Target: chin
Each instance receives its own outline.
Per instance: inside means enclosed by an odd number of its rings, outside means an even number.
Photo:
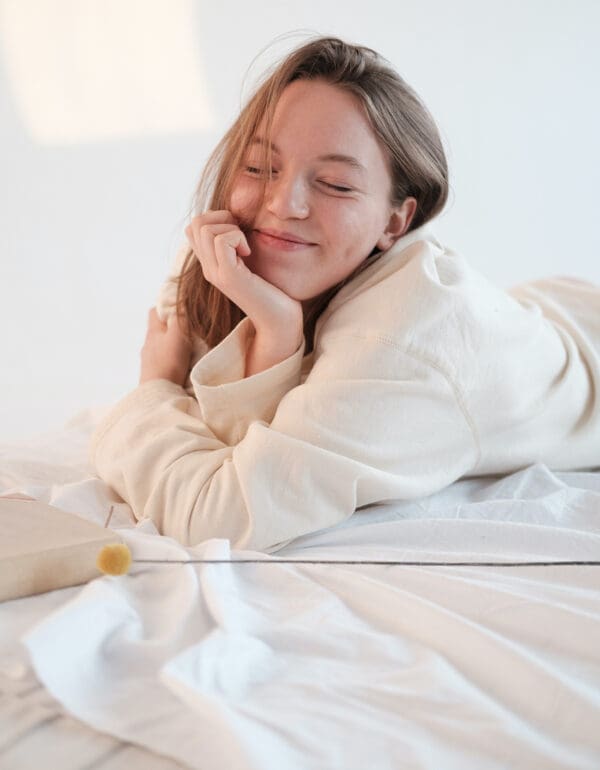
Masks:
[[[288,276],[281,274],[280,270],[255,270],[256,274],[272,285],[284,292],[289,297],[297,301],[302,301],[306,299],[306,292],[301,291],[290,281]]]

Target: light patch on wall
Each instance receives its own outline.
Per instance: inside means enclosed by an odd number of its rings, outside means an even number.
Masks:
[[[0,0],[0,46],[19,117],[32,140],[46,146],[153,136],[213,129],[214,115],[209,103],[197,37],[193,0],[125,0]]]

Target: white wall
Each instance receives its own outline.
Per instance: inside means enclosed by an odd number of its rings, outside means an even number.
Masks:
[[[439,124],[450,160],[452,193],[446,211],[437,219],[436,234],[502,287],[544,275],[571,273],[600,283],[600,237],[598,221],[600,166],[599,53],[596,38],[600,23],[598,0],[511,0],[348,1],[260,2],[203,3],[198,0],[128,0],[119,4],[114,0],[0,0],[0,362],[0,440],[25,438],[58,427],[84,407],[109,405],[136,386],[147,313],[183,234],[192,193],[206,157],[239,108],[257,75],[275,56],[302,41],[301,36],[285,39],[256,61],[242,84],[253,58],[278,36],[294,30],[334,34],[373,47],[388,58],[423,98]]]

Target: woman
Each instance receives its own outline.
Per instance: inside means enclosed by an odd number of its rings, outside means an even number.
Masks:
[[[198,191],[198,212],[185,232],[189,243],[177,258],[174,276],[150,314],[139,385],[108,413],[92,436],[91,457],[99,475],[130,504],[137,519],[150,516],[160,531],[190,545],[211,537],[230,538],[233,547],[271,550],[298,536],[340,523],[359,507],[380,501],[429,495],[465,475],[505,473],[538,461],[558,470],[600,466],[600,288],[570,279],[539,280],[504,293],[490,284],[453,251],[440,245],[427,226],[447,202],[447,164],[435,122],[414,92],[374,51],[332,38],[316,38],[289,54],[261,85],[210,158]]]

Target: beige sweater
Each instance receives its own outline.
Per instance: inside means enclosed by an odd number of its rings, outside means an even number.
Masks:
[[[229,538],[233,547],[271,551],[302,534],[332,526],[351,516],[357,507],[391,499],[427,496],[465,475],[503,474],[540,461],[555,470],[600,467],[600,287],[573,279],[547,279],[520,285],[507,292],[492,285],[455,252],[438,243],[428,224],[400,238],[384,255],[336,295],[317,322],[314,352],[304,358],[305,341],[289,359],[244,380],[245,354],[254,330],[247,317],[212,351],[199,342],[186,389],[165,380],[148,381],[125,396],[104,418],[92,437],[90,456],[99,476],[130,504],[137,518],[150,517],[161,532],[189,545],[211,537]],[[175,288],[166,284],[157,303],[163,318],[172,308]]]

